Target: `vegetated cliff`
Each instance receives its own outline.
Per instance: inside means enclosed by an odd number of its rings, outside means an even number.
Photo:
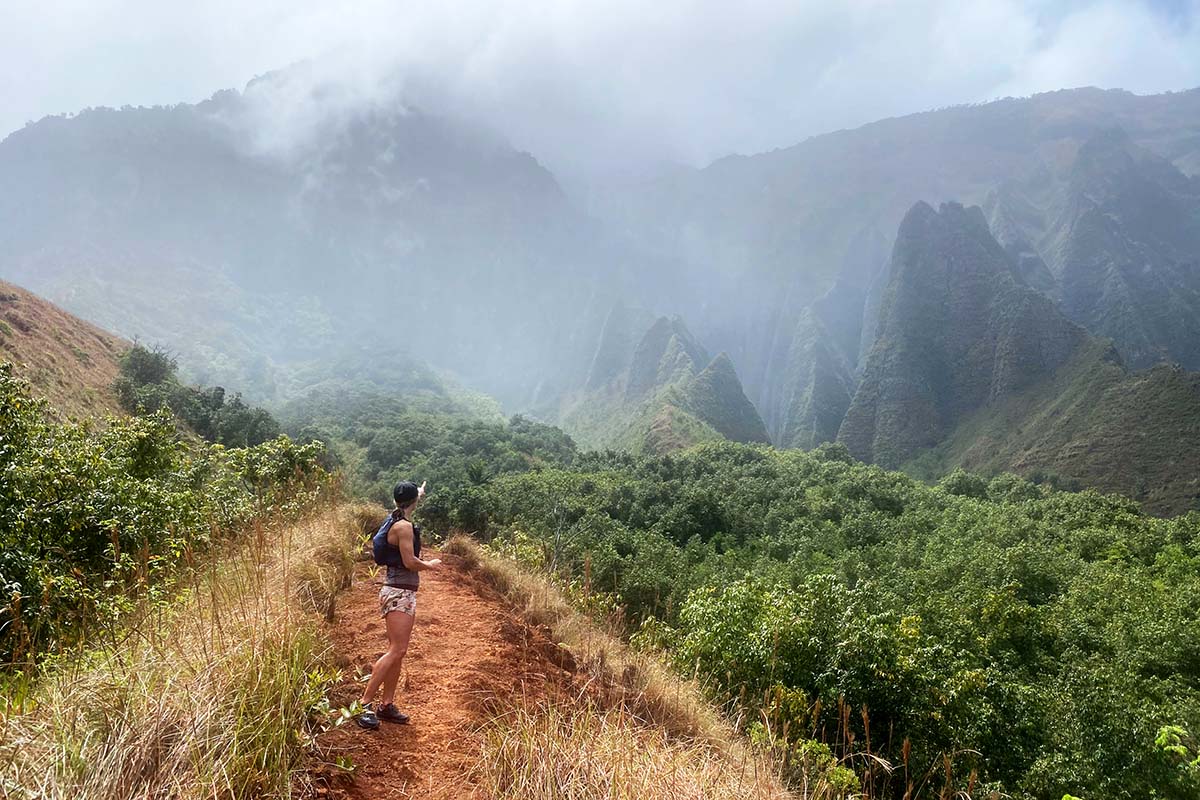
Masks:
[[[57,412],[71,417],[86,418],[120,412],[112,385],[117,375],[120,354],[129,347],[129,343],[67,313],[45,300],[15,285],[0,280],[0,361],[14,361],[18,375],[30,382],[34,392],[49,399]]]
[[[989,198],[988,208],[996,237],[1027,266],[1028,282],[1058,299],[1065,313],[1094,334],[1111,338],[1130,367],[1143,368],[1167,359],[1191,369],[1200,368],[1200,178],[1186,176],[1169,161],[1136,145],[1121,128],[1101,131],[1083,143],[1069,168],[1060,176],[1005,184]]]
[[[786,349],[795,334],[800,313],[834,285],[847,263],[871,249],[861,246],[879,232],[886,240],[864,272],[866,284],[881,273],[899,223],[915,201],[981,204],[1006,181],[1049,188],[1062,184],[1078,152],[1089,139],[1114,127],[1124,128],[1133,144],[1187,175],[1200,175],[1200,90],[1150,96],[1087,87],[930,111],[825,134],[769,153],[728,157],[699,170],[676,170],[634,192],[615,193],[605,214],[616,230],[627,231],[645,248],[686,258],[692,273],[706,275],[703,318],[686,305],[678,306],[703,340],[728,351],[776,443],[780,441],[790,397]],[[875,340],[871,330],[880,298],[876,293],[860,308],[863,356]],[[1040,195],[1034,206],[1039,225],[1050,222]],[[1032,239],[1030,254],[1043,259],[1040,239]],[[1026,281],[1036,289],[1050,289],[1027,274]],[[1091,331],[1113,336],[1129,359],[1114,331]],[[1071,317],[1088,328],[1084,317]]]
[[[808,309],[802,316],[790,349],[787,379],[783,387],[787,397],[783,426],[776,441],[781,446],[808,449],[836,439],[839,428],[851,402],[855,388],[855,381],[850,363],[835,346],[816,310]]]
[[[768,442],[764,423],[743,391],[734,366],[725,353],[712,358],[679,317],[654,317],[643,311],[618,305],[610,312],[602,331],[586,384],[574,393],[553,413],[569,433],[586,446],[627,448],[636,451],[664,452],[708,440],[723,439],[746,442]]]
[[[881,311],[876,341],[868,355],[861,380],[838,436],[857,457],[894,468],[943,440],[966,414],[1016,392],[1053,374],[1088,337],[1085,331],[1065,318],[1050,299],[1027,286],[1015,275],[1007,254],[991,235],[981,209],[946,203],[937,211],[920,202],[906,216],[899,229],[890,268],[890,282]]]
[[[1028,267],[992,238],[980,209],[945,203],[938,211],[918,203],[907,216],[898,233],[876,339],[838,436],[857,457],[891,467],[902,466],[930,478],[959,466],[986,472],[1012,470],[1123,493],[1141,500],[1152,511],[1169,514],[1197,507],[1200,491],[1200,376],[1166,364],[1144,372],[1130,372],[1110,340],[1092,336],[1068,319],[1056,302],[1024,283]]]

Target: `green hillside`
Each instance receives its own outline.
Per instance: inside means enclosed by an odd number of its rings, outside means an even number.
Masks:
[[[30,383],[34,393],[49,400],[54,413],[69,417],[84,418],[119,412],[119,402],[113,386],[118,374],[120,355],[129,347],[129,343],[68,313],[39,297],[15,285],[0,280],[0,361],[12,361],[18,375]]]
[[[1061,480],[1071,485],[1095,487],[1129,496],[1156,514],[1174,514],[1200,508],[1200,376],[1166,364],[1142,372],[1128,373],[1109,344],[1097,340],[1082,351],[1050,381],[982,410],[962,423],[944,443],[906,467],[924,475],[942,474],[957,465],[988,474],[1006,470]]]
[[[632,451],[661,453],[715,439],[751,442],[769,442],[763,421],[745,394],[732,363],[724,352],[713,359],[678,317],[654,317],[618,306],[610,313],[600,337],[587,384],[571,393],[551,415],[584,446],[596,448],[615,447]]]

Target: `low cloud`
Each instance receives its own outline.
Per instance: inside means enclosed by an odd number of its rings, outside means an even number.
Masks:
[[[623,0],[539,2],[477,0],[448,4],[362,0],[331,4],[315,0],[216,1],[187,6],[146,0],[62,0],[50,3],[10,0],[10,24],[0,27],[0,128],[11,131],[30,119],[89,106],[194,101],[267,71],[306,59],[305,80],[274,96],[261,119],[260,142],[286,150],[304,137],[325,112],[362,104],[410,104],[480,120],[562,172],[585,174],[662,161],[702,164],[722,155],[783,147],[816,133],[933,107],[1080,85],[1127,88],[1145,93],[1200,85],[1200,0],[1160,3],[913,0],[907,3],[861,0],[839,3],[751,0],[742,3]]]

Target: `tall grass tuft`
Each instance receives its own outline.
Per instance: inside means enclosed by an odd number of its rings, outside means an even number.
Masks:
[[[198,574],[173,602],[150,609],[131,627],[100,632],[85,649],[56,657],[31,684],[24,685],[20,704],[9,697],[0,720],[0,798],[19,800],[124,800],[128,798],[238,798],[291,796],[304,781],[301,768],[327,687],[338,677],[329,664],[330,652],[312,612],[296,600],[340,583],[360,537],[349,509],[342,508],[283,529],[258,528],[241,549]]]
[[[516,710],[491,722],[483,731],[480,759],[476,768],[480,788],[489,800],[780,800],[791,797],[760,759],[748,757],[741,763],[731,762],[727,753],[699,740],[673,737],[662,727],[646,725],[622,709],[605,709],[583,701],[570,706],[550,705]],[[807,796],[819,800],[833,795],[814,793]]]

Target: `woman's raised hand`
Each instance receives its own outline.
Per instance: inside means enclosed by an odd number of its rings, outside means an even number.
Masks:
[[[425,494],[426,490],[426,481],[423,481],[421,485],[418,488],[418,498],[422,498]]]

